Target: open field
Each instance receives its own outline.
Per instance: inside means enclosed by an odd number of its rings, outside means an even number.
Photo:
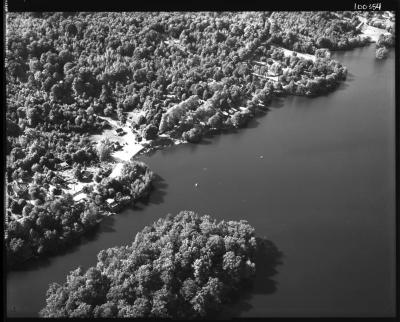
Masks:
[[[297,52],[287,49],[280,47],[279,47],[284,53],[285,56],[292,56],[292,55],[294,52],[298,54],[296,55],[301,58],[307,59],[308,60],[312,60],[314,63],[316,59],[315,55],[308,54],[304,53]]]
[[[362,28],[362,36],[365,37],[369,37],[371,38],[371,42],[377,42],[378,39],[381,34],[387,35],[390,34],[390,33],[383,29],[382,29],[367,25],[364,24]]]

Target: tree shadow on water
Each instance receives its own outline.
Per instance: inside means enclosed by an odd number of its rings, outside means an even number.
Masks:
[[[347,73],[346,81],[350,82],[354,81],[355,77],[355,75],[350,72]]]
[[[154,174],[154,178],[152,183],[153,187],[151,192],[150,192],[149,196],[135,203],[132,209],[140,211],[150,204],[156,204],[156,205],[160,204],[164,202],[164,199],[168,185],[164,179],[160,175],[156,174]]]
[[[208,145],[212,144],[212,142],[209,138],[207,141],[206,137],[203,137],[201,141],[198,143],[196,144],[203,145]]]
[[[347,81],[347,79],[344,81],[342,81],[328,91],[321,93],[316,96],[315,96],[316,98],[321,97],[326,97],[331,96],[335,94],[339,91],[347,90],[350,85]],[[350,83],[352,80],[353,79],[349,79]],[[314,97],[311,97],[311,99],[314,98]]]
[[[99,225],[99,228],[95,230],[89,232],[85,235],[82,237],[83,241],[87,240],[89,241],[94,240],[95,237],[103,232],[115,232],[115,229],[113,228],[115,220],[115,217],[113,216],[106,216],[108,217],[104,217],[102,221]]]
[[[257,237],[257,250],[255,256],[256,274],[250,283],[245,284],[241,290],[238,298],[227,304],[223,308],[220,314],[215,318],[220,319],[229,319],[233,317],[241,317],[242,313],[249,311],[253,307],[251,303],[252,297],[257,294],[261,294],[266,295],[275,293],[277,290],[277,282],[272,277],[278,273],[276,266],[283,264],[282,260],[283,254],[272,241],[262,238]]]
[[[350,85],[347,81],[347,80],[343,82],[338,85],[335,89],[335,90],[327,94],[330,94],[336,91],[337,89],[337,91],[346,90]],[[350,82],[353,80],[349,79],[349,83]]]
[[[285,98],[286,97],[274,97],[269,105],[267,106],[269,110],[273,108],[280,108],[284,106]]]
[[[254,118],[247,124],[246,128],[250,129],[255,128],[257,128],[258,127],[260,123],[258,122],[256,118]]]
[[[115,232],[115,229],[113,227],[115,219],[111,216],[104,218],[100,224],[94,227],[80,236],[66,244],[60,246],[51,253],[46,255],[42,257],[35,257],[28,260],[20,264],[13,267],[12,269],[8,267],[7,269],[9,272],[14,271],[33,271],[41,269],[50,265],[59,258],[69,254],[71,254],[79,250],[79,248],[88,243],[94,242],[99,238],[102,233],[109,232]]]

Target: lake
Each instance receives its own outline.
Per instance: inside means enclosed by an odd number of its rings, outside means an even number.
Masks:
[[[68,272],[80,265],[86,268],[96,263],[96,255],[101,249],[131,243],[136,233],[160,217],[183,210],[191,210],[220,219],[235,220],[245,219],[256,228],[257,235],[271,240],[282,254],[281,263],[267,270],[258,270],[256,287],[235,305],[235,315],[244,317],[287,316],[395,316],[395,74],[393,49],[386,61],[375,61],[375,45],[345,52],[337,52],[332,55],[349,68],[348,79],[333,93],[318,98],[292,97],[275,100],[268,114],[252,121],[247,128],[231,134],[215,136],[198,145],[188,144],[176,146],[141,157],[159,177],[149,203],[134,210],[127,210],[113,218],[106,218],[95,235],[87,238],[82,244],[59,256],[52,257],[29,269],[9,273],[7,277],[7,312],[10,317],[33,317],[45,304],[45,295],[49,282],[63,283]]]

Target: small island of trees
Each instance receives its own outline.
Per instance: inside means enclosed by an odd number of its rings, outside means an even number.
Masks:
[[[190,211],[183,211],[175,216],[169,215],[146,227],[138,233],[131,245],[102,250],[97,257],[97,265],[85,271],[81,268],[71,271],[63,285],[52,283],[47,292],[47,303],[40,313],[42,317],[60,318],[64,317],[95,318],[149,318],[203,318],[212,315],[220,310],[222,305],[238,295],[242,286],[252,278],[256,269],[254,259],[257,246],[254,229],[245,221],[217,221],[206,214],[202,216]]]
[[[379,59],[385,59],[388,55],[389,51],[388,48],[393,47],[394,47],[395,43],[395,39],[393,34],[386,35],[382,34],[379,37],[378,41],[376,43],[376,58]]]

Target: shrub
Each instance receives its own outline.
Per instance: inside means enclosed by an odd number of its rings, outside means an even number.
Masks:
[[[376,49],[376,58],[379,59],[383,59],[387,58],[388,53],[388,49],[385,47],[380,47]]]
[[[181,138],[191,143],[196,143],[200,142],[202,137],[202,133],[201,130],[196,127],[191,129],[190,130],[183,133]]]
[[[239,111],[233,114],[231,118],[232,123],[235,128],[244,127],[248,123],[251,118],[251,112],[246,110],[247,111],[241,112],[243,111]]]

